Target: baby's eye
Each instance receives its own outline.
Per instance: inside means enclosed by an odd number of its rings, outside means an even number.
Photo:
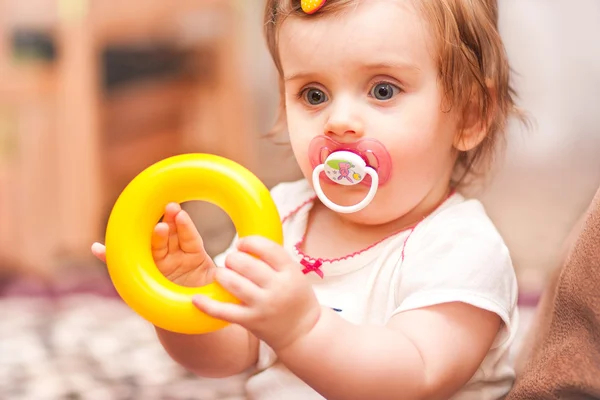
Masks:
[[[318,105],[328,100],[327,95],[321,90],[314,88],[308,88],[310,89],[305,90],[304,95],[305,99],[309,104],[314,105]]]
[[[382,100],[383,101],[391,99],[392,97],[400,92],[400,89],[396,86],[390,83],[382,82],[384,83],[379,83],[373,86],[371,90],[370,95],[378,100]]]

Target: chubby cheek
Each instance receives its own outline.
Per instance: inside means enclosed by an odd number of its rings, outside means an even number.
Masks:
[[[306,178],[310,180],[312,175],[312,169],[308,152],[311,141],[317,136],[323,134],[324,121],[322,116],[318,114],[310,114],[299,104],[297,99],[289,99],[289,93],[286,97],[286,118],[289,140],[295,157],[299,167]]]
[[[306,178],[310,180],[312,173],[312,168],[310,162],[308,151],[310,140],[310,138],[305,137],[301,137],[290,135],[290,142],[294,156],[301,171]]]
[[[418,186],[431,184],[431,181],[437,177],[443,175],[444,171],[449,168],[451,156],[451,144],[447,145],[446,140],[425,130],[422,134],[415,134],[407,135],[406,139],[401,142],[394,143],[389,150],[392,155],[393,161],[393,177],[401,179],[400,185]]]
[[[386,138],[386,146],[392,157],[392,178],[383,191],[387,197],[396,199],[397,204],[402,204],[401,208],[412,208],[432,190],[439,185],[443,185],[451,173],[454,161],[452,141],[455,130],[455,126],[448,115],[444,115],[440,110],[427,110],[427,112],[414,113],[408,114],[414,116],[422,115],[422,118],[412,118],[396,126],[402,126],[401,131],[396,131],[393,138]]]
[[[309,124],[303,123],[301,121],[297,121],[292,118],[290,120],[288,112],[288,127],[290,144],[298,165],[301,171],[307,179],[311,177],[312,173],[308,151],[309,149],[310,141],[318,134],[314,127],[309,126]]]

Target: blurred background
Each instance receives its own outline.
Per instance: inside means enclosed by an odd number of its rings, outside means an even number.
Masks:
[[[264,137],[274,121],[278,99],[275,72],[262,39],[263,0],[153,0],[135,1],[93,0],[0,0],[0,399],[243,399],[243,376],[224,380],[194,378],[170,361],[156,342],[151,328],[118,300],[103,266],[88,252],[92,241],[103,241],[104,229],[114,201],[129,181],[146,167],[168,156],[190,152],[210,152],[230,158],[251,169],[268,186],[300,177],[289,148]],[[506,151],[499,159],[491,184],[469,194],[481,198],[509,246],[520,281],[524,328],[549,273],[561,263],[568,235],[600,185],[600,2],[596,0],[500,0],[500,25],[512,66],[520,104],[530,115],[532,130],[511,123]],[[214,206],[192,201],[185,205],[203,236],[209,253],[215,256],[228,245],[235,231],[228,217]]]

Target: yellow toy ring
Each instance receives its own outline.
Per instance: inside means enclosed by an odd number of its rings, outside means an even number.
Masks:
[[[173,202],[180,203],[193,200],[207,201],[223,209],[231,218],[239,237],[261,235],[282,245],[283,239],[280,217],[268,190],[256,176],[240,165],[232,161],[218,156],[206,154],[186,154],[165,159],[149,167],[134,178],[120,195],[110,214],[106,235],[106,254],[108,271],[114,286],[127,305],[151,323],[166,330],[188,334],[208,333],[225,327],[227,322],[213,318],[199,311],[192,303],[192,296],[202,294],[219,301],[238,303],[237,299],[215,282],[198,288],[183,287],[170,281],[159,271],[154,263],[151,250],[151,237],[154,227],[163,214],[166,204]]]

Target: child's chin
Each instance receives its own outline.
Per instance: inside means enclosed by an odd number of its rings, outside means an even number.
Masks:
[[[371,204],[362,210],[354,213],[344,214],[337,214],[343,219],[354,224],[362,225],[367,226],[376,226],[385,224],[389,222],[384,213],[382,213],[378,210],[376,205]]]

